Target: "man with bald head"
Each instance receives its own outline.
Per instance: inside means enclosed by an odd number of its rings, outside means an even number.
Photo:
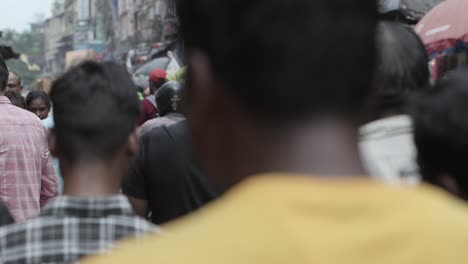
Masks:
[[[17,73],[13,72],[9,72],[8,80],[7,85],[7,91],[15,91],[21,94],[22,94],[23,89],[22,80],[20,76]]]

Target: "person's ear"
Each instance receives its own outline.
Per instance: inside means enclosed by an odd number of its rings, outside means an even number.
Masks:
[[[138,130],[136,127],[130,134],[128,137],[128,140],[126,150],[127,154],[132,157],[136,156],[139,150],[139,135]]]
[[[460,188],[455,178],[450,175],[446,174],[444,174],[438,177],[438,182],[440,186],[452,194],[458,197],[462,197],[463,195],[461,192]]]
[[[54,157],[58,157],[59,153],[59,149],[57,143],[56,132],[54,128],[50,128],[52,129],[49,129],[47,135],[49,150],[50,154]]]

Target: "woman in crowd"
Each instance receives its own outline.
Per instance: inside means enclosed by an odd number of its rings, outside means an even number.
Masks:
[[[48,94],[40,90],[36,90],[29,93],[26,98],[26,109],[39,117],[46,128],[49,129],[53,128],[54,126],[52,115],[49,116],[52,107],[50,98],[49,98]],[[54,166],[57,176],[58,180],[59,192],[61,195],[63,192],[63,179],[60,172],[58,159],[54,158],[53,161]]]
[[[26,109],[31,112],[38,116],[41,120],[46,120],[49,115],[49,113],[51,109],[51,104],[49,96],[43,91],[37,90],[36,90],[29,93],[26,98]]]

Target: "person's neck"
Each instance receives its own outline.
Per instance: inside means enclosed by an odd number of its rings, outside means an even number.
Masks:
[[[243,134],[239,134],[233,148],[239,147],[235,152],[236,165],[231,166],[234,179],[240,179],[244,176],[265,173],[294,173],[319,177],[334,177],[363,176],[367,175],[360,160],[357,139],[357,127],[354,123],[337,119],[324,119],[309,120],[298,125],[283,128],[279,125],[261,129],[243,129],[237,131],[247,131]]]
[[[119,194],[121,181],[123,174],[126,170],[120,165],[115,163],[110,164],[96,163],[84,163],[76,164],[73,166],[69,166],[63,165],[64,187],[64,195],[78,197],[105,197]]]

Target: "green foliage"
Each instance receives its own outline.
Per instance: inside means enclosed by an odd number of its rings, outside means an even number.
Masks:
[[[6,31],[3,35],[3,40],[10,45],[11,45],[14,51],[22,54],[26,55],[32,64],[36,64],[40,65],[41,60],[43,51],[42,40],[40,34],[36,34],[29,31],[19,33],[15,31]],[[19,59],[12,59],[7,61],[7,64],[10,71],[16,72],[22,77],[24,86],[27,88],[34,88],[30,87],[41,77],[41,72],[37,69],[33,69]]]

